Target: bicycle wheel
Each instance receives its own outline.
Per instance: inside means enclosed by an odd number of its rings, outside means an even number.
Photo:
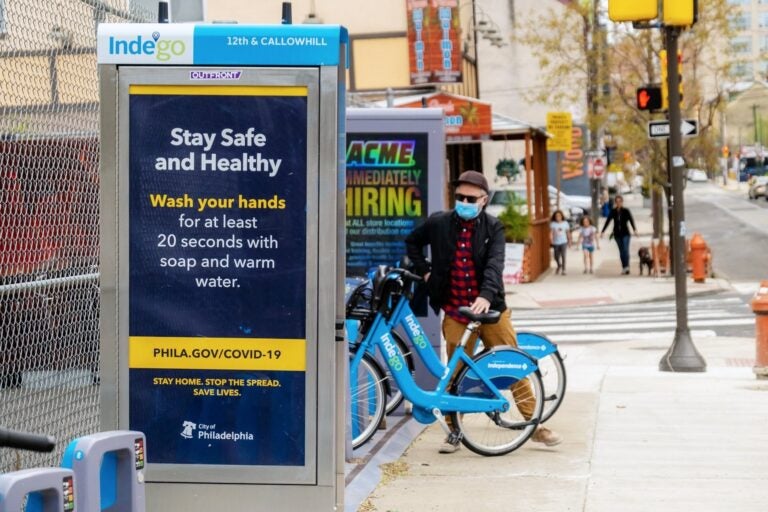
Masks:
[[[350,384],[351,388],[350,397],[351,415],[352,445],[355,449],[362,445],[370,439],[376,431],[384,415],[385,399],[385,393],[384,376],[377,362],[368,354],[364,354],[356,370],[350,368]],[[354,358],[354,354],[350,354],[350,363]]]
[[[386,378],[388,379],[388,393],[385,412],[388,415],[397,409],[404,400],[403,394],[392,375],[388,365],[384,364],[380,366],[385,369]],[[415,370],[412,350],[411,350],[406,342],[398,332],[392,331],[391,333],[399,349],[404,356],[408,369],[413,377]]]
[[[505,412],[450,413],[451,424],[462,434],[461,441],[470,450],[483,456],[495,456],[507,454],[522,446],[534,432],[540,420],[544,402],[542,382],[539,372],[535,371],[518,380],[514,377],[496,377],[491,380],[501,391],[510,403],[510,409]],[[489,398],[493,396],[490,390],[479,380],[470,376],[469,369],[465,368],[457,379],[452,389],[453,393],[459,396],[485,397]],[[531,417],[527,420],[520,411],[520,407],[526,408],[532,411]],[[511,389],[517,386],[524,388],[515,396]],[[485,353],[477,357],[485,357]],[[527,382],[527,388],[523,387]]]
[[[542,381],[544,392],[544,406],[541,418],[541,422],[543,423],[550,419],[559,408],[563,400],[566,390],[566,373],[562,357],[558,350],[536,361],[542,376]]]

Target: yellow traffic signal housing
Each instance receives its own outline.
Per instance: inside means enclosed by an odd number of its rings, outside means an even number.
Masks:
[[[658,15],[658,0],[608,0],[608,11],[609,17],[613,22],[632,21],[647,21],[655,19]]]
[[[661,50],[659,54],[661,67],[660,71],[661,79],[661,99],[662,101],[661,110],[668,110],[668,84],[667,61],[667,54],[666,50]],[[680,103],[682,106],[683,100],[683,85],[682,62],[682,54],[680,50],[678,50],[677,61],[677,68],[679,88],[678,87],[680,98]]]
[[[662,15],[663,24],[667,26],[691,26],[695,22],[697,6],[696,7],[697,0],[663,0]]]

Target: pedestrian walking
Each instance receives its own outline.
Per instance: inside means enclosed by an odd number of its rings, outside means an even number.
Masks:
[[[629,226],[632,225],[632,230],[636,236],[637,231],[631,211],[623,206],[623,196],[617,195],[614,200],[614,206],[609,215],[600,233],[601,237],[613,221],[613,230],[612,235],[618,246],[622,268],[622,274],[627,276],[630,272],[629,263],[630,258],[629,249],[631,236]]]
[[[414,264],[414,271],[425,279],[431,307],[437,312],[442,309],[444,313],[442,326],[449,361],[459,343],[469,320],[458,312],[460,307],[469,306],[476,315],[492,309],[502,312],[499,323],[481,325],[478,330],[484,346],[508,345],[516,348],[517,341],[505,300],[505,292],[502,277],[505,254],[504,228],[499,220],[483,211],[488,201],[489,186],[483,174],[475,171],[464,171],[454,183],[455,210],[433,214],[422,224],[411,232],[406,239],[407,254]],[[529,399],[534,393],[526,380],[513,384],[511,389],[521,413],[527,420],[533,416],[533,403]],[[540,425],[531,440],[553,446],[563,441],[560,435]],[[453,431],[440,448],[440,453],[453,453],[459,449],[460,438]],[[429,245],[431,252],[431,266],[427,261],[423,251]],[[477,338],[478,332],[470,339],[468,346],[473,346]]]
[[[555,261],[557,265],[556,274],[566,275],[566,258],[567,248],[571,246],[571,238],[570,225],[565,219],[563,212],[557,209],[552,216],[550,226],[550,241],[553,248]]]
[[[592,224],[590,217],[585,215],[581,220],[581,225],[579,231],[579,242],[582,248],[584,265],[584,273],[593,273],[593,253],[596,247],[599,249],[599,241],[597,237],[597,230]]]

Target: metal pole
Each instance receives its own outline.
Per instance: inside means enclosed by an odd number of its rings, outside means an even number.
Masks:
[[[683,191],[684,165],[682,146],[681,121],[678,68],[677,58],[679,29],[672,27],[665,27],[666,37],[669,111],[670,137],[670,163],[673,209],[673,224],[670,230],[670,240],[675,239],[673,255],[675,272],[676,308],[677,327],[672,345],[659,363],[659,371],[702,372],[706,370],[706,362],[696,348],[691,337],[688,324],[686,266],[685,257],[685,237],[686,233]]]

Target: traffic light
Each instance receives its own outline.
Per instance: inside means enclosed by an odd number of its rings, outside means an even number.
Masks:
[[[691,26],[696,21],[697,15],[697,0],[663,0],[662,13],[662,20],[664,25],[669,26]]]
[[[722,155],[724,158],[728,158],[729,156],[729,147],[726,145],[725,144],[722,148]]]
[[[662,105],[662,93],[660,87],[652,86],[644,86],[637,89],[636,97],[637,103],[637,108],[640,110],[652,110],[652,111],[661,109]]]
[[[647,21],[655,19],[658,15],[658,0],[608,0],[608,12],[610,20],[615,22],[630,21]]]

